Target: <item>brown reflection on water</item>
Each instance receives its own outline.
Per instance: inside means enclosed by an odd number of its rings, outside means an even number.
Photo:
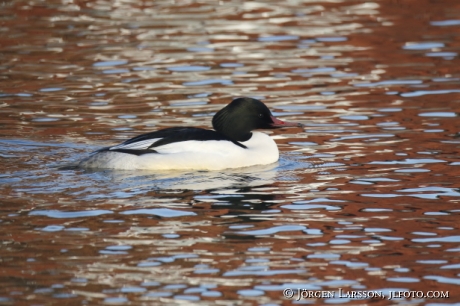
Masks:
[[[80,304],[292,304],[282,293],[284,288],[335,291],[335,298],[308,299],[307,303],[398,304],[455,303],[459,298],[459,193],[458,131],[460,7],[457,1],[343,1],[247,2],[236,1],[145,1],[12,1],[4,4],[0,27],[1,80],[0,85],[0,195],[2,233],[0,303],[17,305]],[[221,172],[173,172],[169,173],[57,170],[61,166],[79,159],[93,150],[147,131],[178,125],[209,127],[212,114],[238,95],[262,98],[277,116],[305,123],[305,128],[271,131],[282,151],[279,164]],[[449,299],[373,299],[355,300],[337,296],[340,290],[374,290],[378,292],[405,290],[448,290]]]

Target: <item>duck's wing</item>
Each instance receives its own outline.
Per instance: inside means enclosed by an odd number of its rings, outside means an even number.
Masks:
[[[231,140],[225,136],[215,131],[200,128],[188,127],[175,127],[171,128],[168,128],[140,135],[126,141],[118,145],[104,148],[95,152],[102,152],[106,151],[117,152],[139,155],[154,153],[160,153],[161,147],[169,144],[190,141],[202,141],[217,140],[230,141],[241,147],[245,148],[245,146],[238,142]]]

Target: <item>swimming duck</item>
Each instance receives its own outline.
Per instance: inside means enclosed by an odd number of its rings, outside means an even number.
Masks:
[[[237,98],[214,115],[212,122],[214,130],[192,127],[172,127],[140,135],[115,146],[106,147],[94,152],[88,157],[79,162],[78,166],[82,168],[92,168],[130,170],[138,169],[149,170],[218,170],[268,164],[276,162],[279,158],[279,153],[277,145],[271,137],[264,133],[252,131],[259,129],[272,129],[286,127],[299,127],[303,124],[282,121],[274,117],[266,105],[259,100],[251,98]]]

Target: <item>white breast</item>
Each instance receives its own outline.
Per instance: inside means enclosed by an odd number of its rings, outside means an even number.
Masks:
[[[157,153],[145,154],[138,156],[125,153],[105,151],[97,153],[82,161],[79,166],[85,168],[102,168],[131,170],[132,169],[161,170],[169,170],[173,169],[180,170],[192,169],[199,170],[219,170],[229,168],[236,168],[268,164],[276,162],[279,158],[279,153],[276,143],[268,135],[258,132],[253,132],[251,138],[245,142],[240,142],[248,148],[243,148],[229,141],[219,141],[215,140],[205,141],[186,141],[173,143],[154,148]]]

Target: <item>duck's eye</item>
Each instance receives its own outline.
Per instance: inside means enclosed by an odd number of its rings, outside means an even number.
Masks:
[[[259,118],[263,118],[264,116],[261,112],[259,115]]]

